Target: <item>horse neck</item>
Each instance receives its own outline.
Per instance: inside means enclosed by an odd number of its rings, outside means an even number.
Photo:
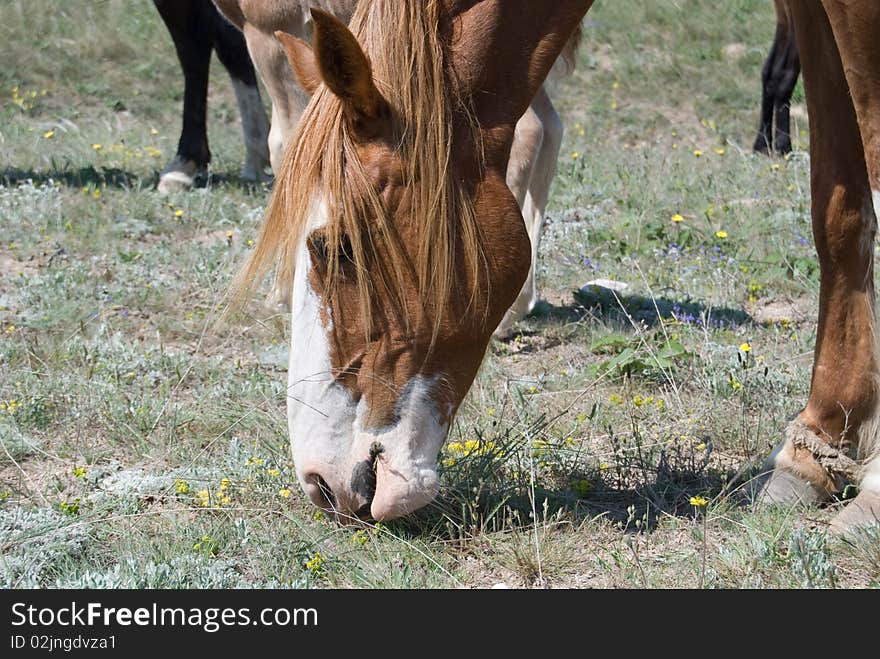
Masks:
[[[497,157],[499,164],[506,162],[516,122],[524,113],[582,19],[594,0],[554,0],[549,2],[530,0],[444,0],[450,21],[449,25],[452,61],[461,89],[461,96],[470,100],[478,123],[482,128],[485,163],[491,164]]]

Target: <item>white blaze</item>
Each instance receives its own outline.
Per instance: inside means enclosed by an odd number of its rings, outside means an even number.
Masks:
[[[351,440],[351,425],[355,417],[356,406],[347,390],[333,380],[328,335],[333,326],[325,327],[321,318],[321,302],[309,284],[311,260],[306,241],[307,235],[323,226],[327,220],[326,203],[315,204],[310,225],[298,248],[291,305],[291,343],[289,359],[287,398],[289,432],[291,440],[293,459],[302,485],[308,491],[316,485],[304,482],[304,474],[313,469],[334,470],[349,452]]]

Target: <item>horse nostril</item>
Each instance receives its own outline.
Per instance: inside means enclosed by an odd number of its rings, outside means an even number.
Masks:
[[[322,496],[327,506],[332,509],[335,509],[336,505],[336,501],[335,496],[332,490],[323,478],[319,475],[313,477],[313,481],[317,485]]]
[[[376,490],[376,463],[382,453],[384,453],[384,448],[380,442],[373,442],[369,450],[369,458],[357,464],[353,471],[350,486],[352,491],[366,500],[366,504],[361,508],[368,507],[374,498]]]
[[[356,465],[353,471],[350,486],[352,491],[366,500],[368,506],[374,497],[376,489],[376,476],[373,460],[364,460]]]

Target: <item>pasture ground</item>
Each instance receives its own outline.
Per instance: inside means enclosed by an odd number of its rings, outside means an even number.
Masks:
[[[165,198],[154,191],[158,171],[177,147],[182,80],[169,38],[150,2],[9,0],[0,23],[0,473],[0,584],[4,587],[458,587],[854,587],[877,586],[880,570],[877,533],[843,542],[825,535],[825,525],[837,508],[752,510],[739,496],[739,484],[767,453],[807,396],[816,326],[818,280],[810,231],[806,118],[800,89],[795,99],[796,150],[789,158],[773,160],[751,154],[759,97],[759,72],[773,33],[773,4],[764,0],[599,1],[590,14],[577,72],[556,85],[555,95],[567,129],[538,268],[543,301],[510,342],[493,344],[442,454],[444,491],[434,506],[406,521],[360,529],[340,527],[317,514],[298,489],[290,463],[284,408],[287,321],[254,302],[245,316],[215,329],[219,303],[232,273],[251,246],[269,193],[267,187],[247,188],[237,176],[243,153],[231,85],[215,59],[209,104],[213,175],[206,188]],[[598,278],[627,283],[620,295],[580,286]]]

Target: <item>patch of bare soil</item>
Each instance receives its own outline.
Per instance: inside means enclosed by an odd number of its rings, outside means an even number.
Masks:
[[[34,260],[21,261],[13,254],[4,251],[0,253],[0,283],[7,278],[22,276],[26,276],[35,273],[38,269],[38,263]]]
[[[747,54],[747,48],[746,44],[738,42],[730,43],[722,47],[721,51],[724,58],[733,61],[737,61]]]
[[[760,301],[746,306],[746,310],[756,323],[771,324],[791,322],[799,323],[809,319],[811,315],[811,303],[806,297],[793,300]]]

